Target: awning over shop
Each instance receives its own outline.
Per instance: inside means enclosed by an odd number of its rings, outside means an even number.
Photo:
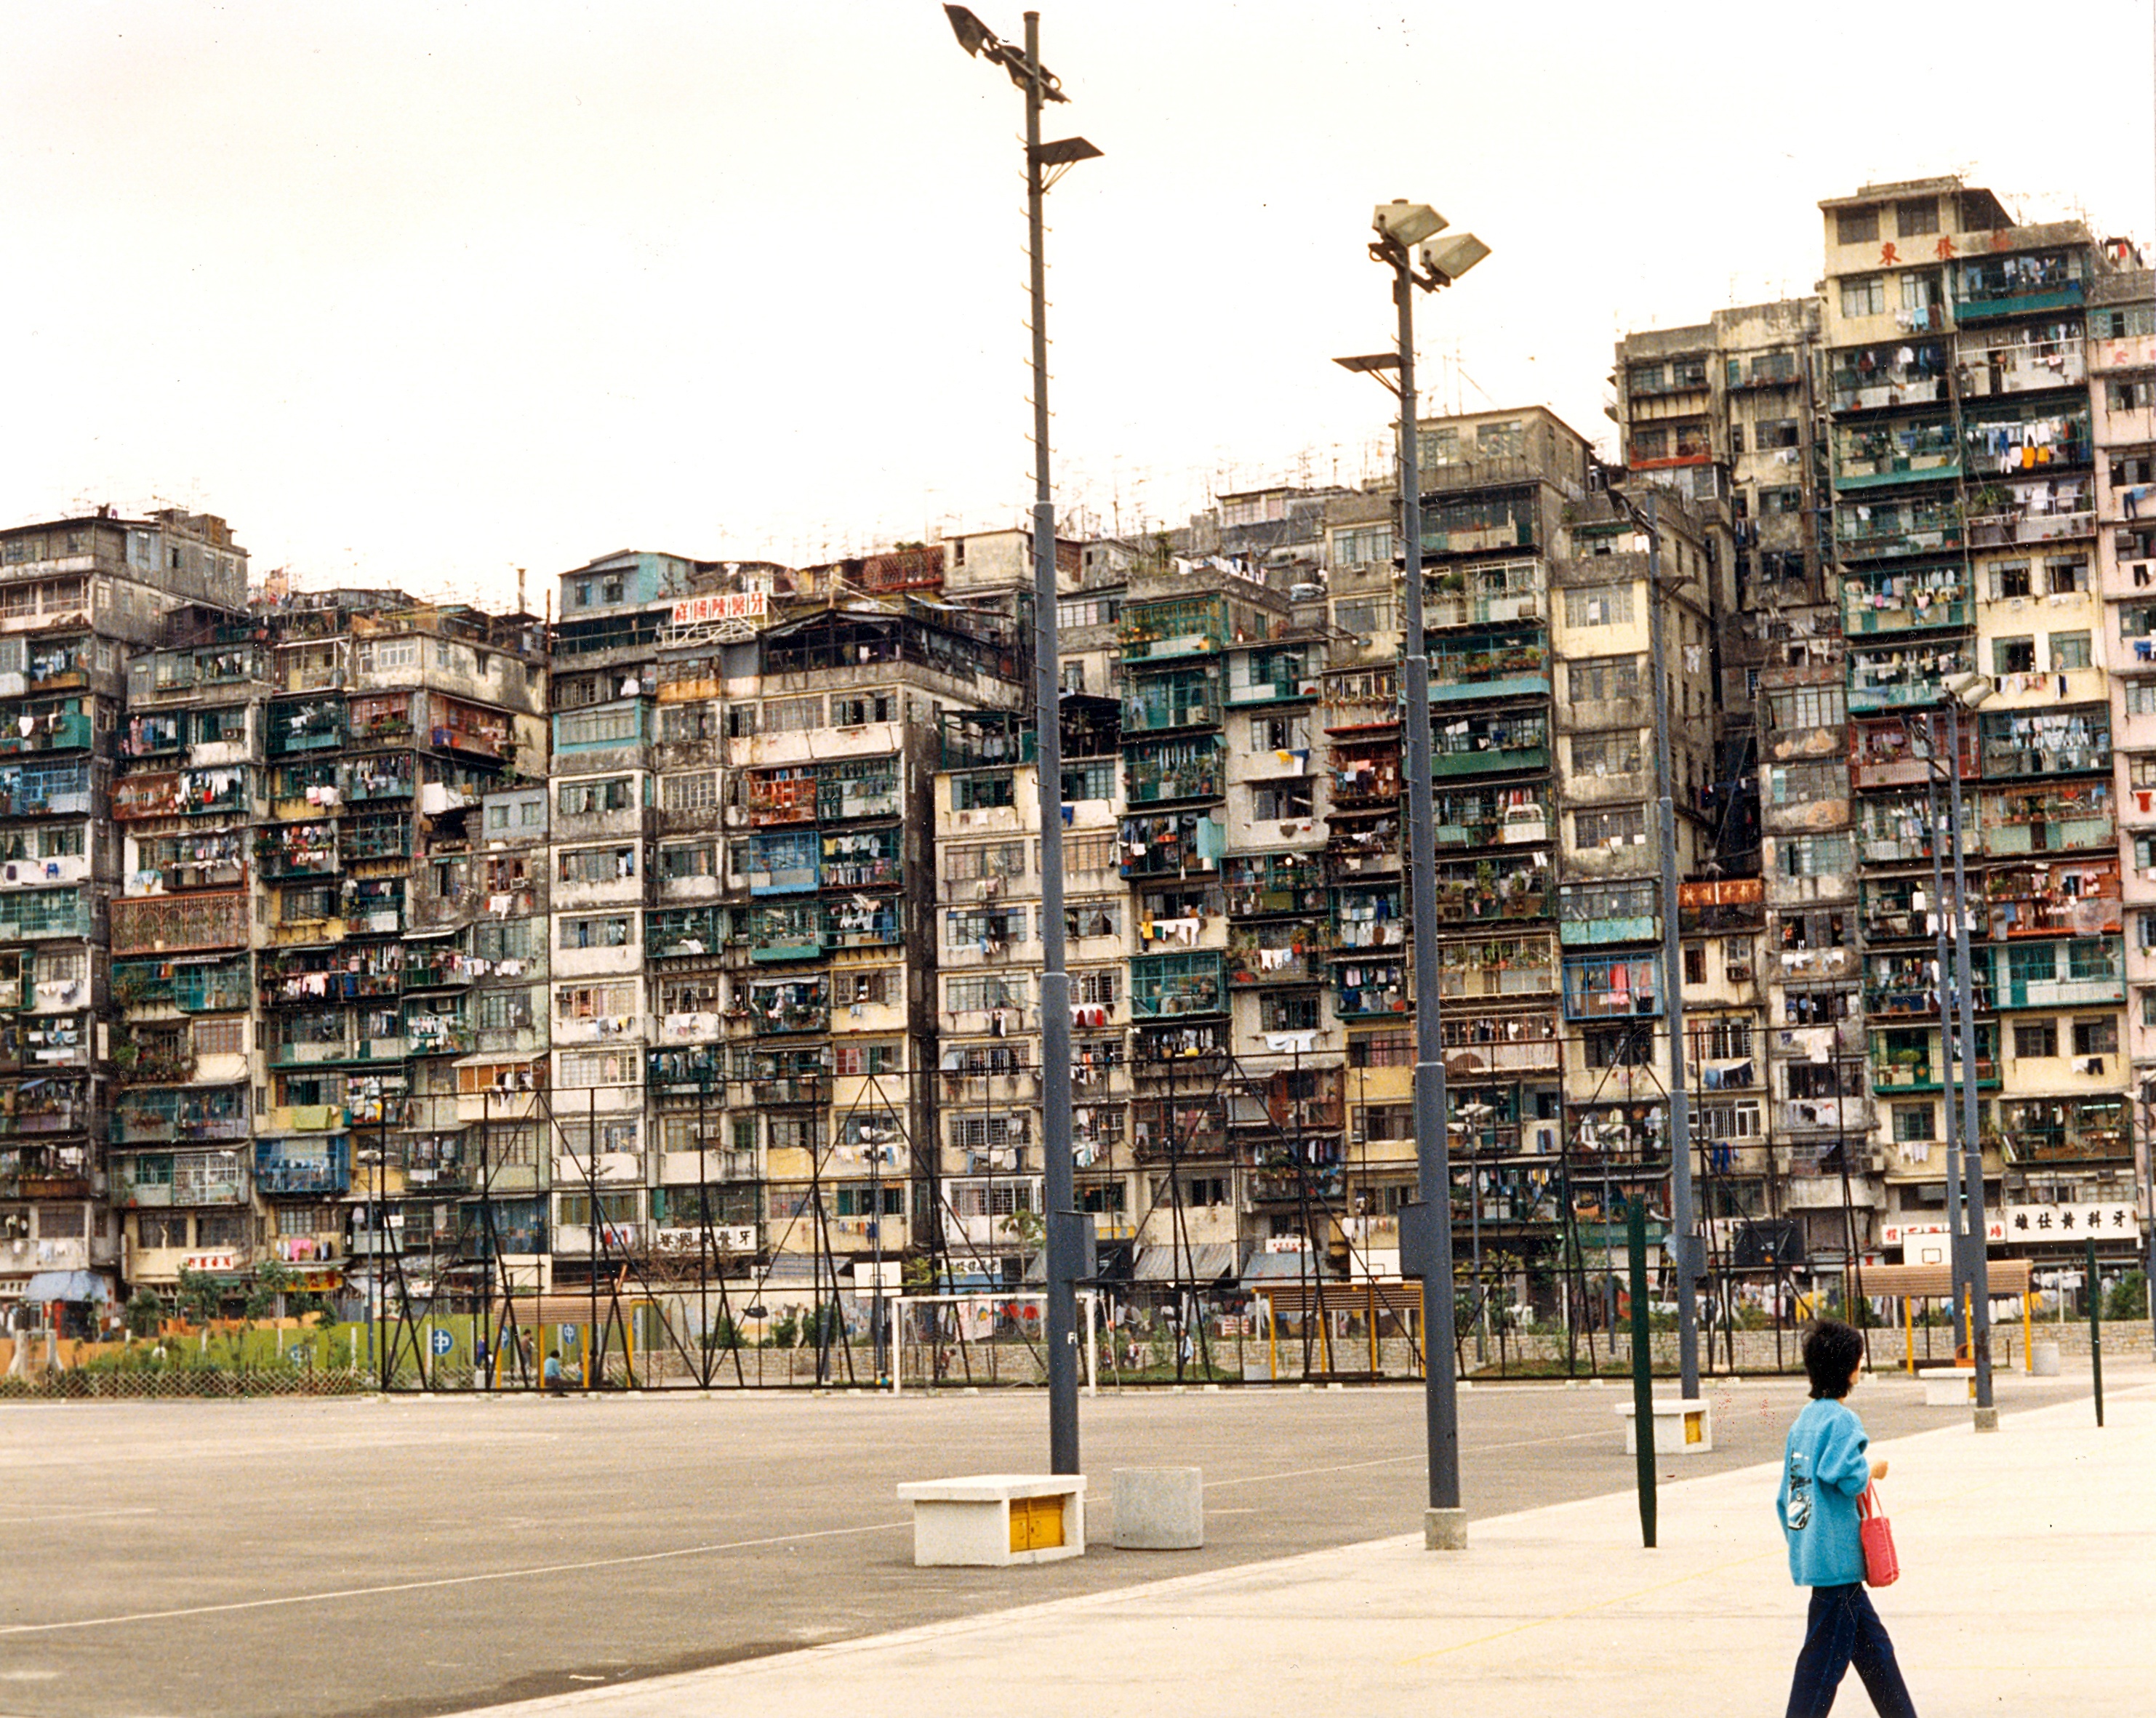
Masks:
[[[1236,1253],[1233,1243],[1209,1243],[1179,1246],[1147,1245],[1140,1250],[1132,1275],[1134,1281],[1190,1284],[1206,1287],[1234,1274]]]
[[[30,1276],[22,1292],[22,1300],[33,1303],[110,1301],[111,1286],[102,1278],[88,1270],[38,1272]]]

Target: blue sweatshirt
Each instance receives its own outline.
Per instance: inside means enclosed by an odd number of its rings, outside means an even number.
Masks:
[[[1858,1417],[1840,1400],[1814,1399],[1802,1411],[1788,1434],[1776,1510],[1786,1535],[1792,1582],[1800,1586],[1826,1587],[1861,1582],[1866,1572],[1859,1531],[1858,1501],[1871,1480],[1867,1436]]]

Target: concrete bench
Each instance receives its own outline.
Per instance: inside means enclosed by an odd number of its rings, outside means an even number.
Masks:
[[[1003,1474],[973,1475],[899,1485],[897,1497],[913,1505],[916,1567],[962,1566],[999,1567],[1042,1562],[1081,1556],[1085,1549],[1084,1477],[1081,1475]]]
[[[1708,1403],[1701,1398],[1654,1398],[1650,1405],[1655,1427],[1655,1445],[1657,1454],[1673,1453],[1690,1454],[1710,1453],[1713,1448],[1712,1408]],[[1636,1403],[1628,1398],[1614,1405],[1613,1410],[1625,1423],[1626,1453],[1637,1454]]]
[[[1974,1367],[1946,1366],[1918,1368],[1916,1376],[1924,1387],[1926,1406],[1965,1406],[1975,1402],[1975,1375]]]

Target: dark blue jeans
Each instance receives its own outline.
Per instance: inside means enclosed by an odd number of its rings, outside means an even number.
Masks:
[[[1786,1718],[1827,1718],[1845,1672],[1853,1663],[1880,1718],[1915,1718],[1915,1711],[1899,1669],[1892,1644],[1861,1583],[1813,1588],[1806,1638],[1798,1657]]]

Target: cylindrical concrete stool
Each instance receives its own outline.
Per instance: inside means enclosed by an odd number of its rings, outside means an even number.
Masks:
[[[1195,1468],[1152,1468],[1113,1469],[1114,1545],[1120,1549],[1177,1550],[1201,1548],[1204,1543],[1202,1469]]]

